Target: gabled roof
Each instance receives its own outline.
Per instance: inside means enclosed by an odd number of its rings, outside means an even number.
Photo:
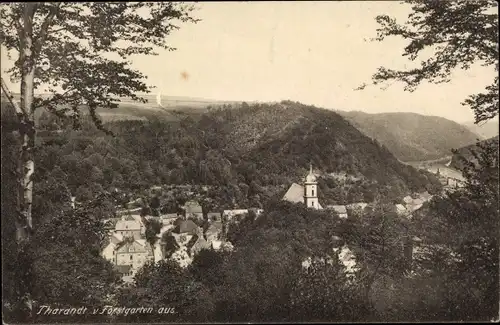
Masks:
[[[186,213],[203,213],[201,205],[196,201],[187,201],[184,206]]]
[[[420,205],[424,203],[422,199],[414,199],[412,203],[414,205]]]
[[[137,239],[136,242],[142,246],[146,246],[146,240],[144,239]]]
[[[408,195],[409,196],[404,197],[403,200],[406,204],[410,204],[413,200],[413,199],[412,197]]]
[[[174,219],[179,217],[180,216],[176,213],[168,213],[166,214],[160,215],[160,219]]]
[[[248,213],[249,210],[247,209],[233,209],[231,210],[225,210],[223,211],[223,215],[227,216],[231,215],[231,216],[244,214]]]
[[[208,246],[208,242],[205,240],[203,236],[200,236],[194,235],[187,244],[186,247],[190,249],[194,246]]]
[[[407,210],[411,211],[411,212],[415,211],[419,209],[424,205],[422,204],[411,204],[413,205],[409,205],[407,208]]]
[[[124,238],[123,237],[120,233],[115,233],[117,232],[113,233],[111,240],[115,242],[115,243],[122,242]]]
[[[151,250],[149,246],[148,244],[147,246],[144,239],[143,242],[139,240],[134,240],[136,241],[126,241],[121,243],[117,248],[117,253],[149,253]]]
[[[347,208],[352,209],[361,209],[361,210],[365,209],[368,205],[368,203],[362,202],[356,202],[358,203],[353,203],[346,205]]]
[[[118,220],[116,224],[115,229],[117,231],[130,230],[140,230],[141,228],[141,224],[139,221],[132,219],[133,220],[128,219],[130,220]]]
[[[400,204],[396,204],[395,206],[396,210],[396,212],[400,214],[402,213],[406,213],[407,211],[406,207],[404,205]]]
[[[429,191],[424,191],[426,192],[420,193],[420,197],[424,200],[426,200],[426,201],[431,199],[433,197],[432,195],[427,192]]]
[[[187,233],[194,235],[198,233],[199,230],[198,229],[199,227],[191,220],[183,220],[174,228],[173,232],[180,234]]]
[[[346,206],[344,205],[328,205],[327,208],[333,210],[339,214],[346,214],[347,212]]]
[[[304,187],[296,183],[293,183],[283,197],[283,200],[288,201],[294,203],[304,203]]]

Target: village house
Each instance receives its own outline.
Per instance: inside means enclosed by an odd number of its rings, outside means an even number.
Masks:
[[[115,269],[122,275],[122,279],[126,282],[132,282],[134,273],[131,265],[115,265]]]
[[[118,243],[115,243],[111,241],[108,243],[102,251],[101,256],[105,259],[109,261],[114,262],[114,259],[116,247]]]
[[[182,220],[172,229],[171,235],[175,240],[175,241],[179,247],[186,246],[193,237],[197,235],[202,235],[202,230],[191,220]]]
[[[255,208],[251,208],[250,207],[249,212],[253,212],[257,218],[258,217],[265,211],[263,209]]]
[[[135,239],[141,239],[145,232],[145,228],[141,216],[135,215],[130,215],[128,216],[124,216],[119,220],[117,222],[115,226],[115,232],[120,234],[125,237],[131,237]]]
[[[141,268],[146,262],[155,258],[154,252],[149,244],[143,239],[134,239],[131,237],[121,238],[121,234],[114,234],[110,239],[110,243],[103,249],[102,254],[103,258],[104,258],[112,263],[122,275],[125,281],[130,281],[137,270]],[[120,239],[124,239],[121,242]]]
[[[174,227],[173,232],[179,234],[189,234],[194,235],[199,233],[201,228],[197,225],[191,220],[182,220]]]
[[[194,257],[197,253],[203,249],[207,249],[211,247],[211,245],[204,239],[203,235],[194,235],[191,239],[186,245],[188,252],[191,257]]]
[[[413,202],[413,198],[409,195],[407,197],[406,195],[403,199],[404,204],[407,205],[411,204]]]
[[[150,245],[143,239],[139,239],[134,241],[128,240],[124,241],[117,246],[115,256],[115,264],[119,266],[120,265],[130,265],[134,271],[137,270],[145,264],[149,260],[154,259],[154,254]]]
[[[247,209],[235,209],[231,210],[224,210],[222,216],[223,220],[228,221],[228,222],[233,220],[234,218],[238,216],[242,216],[246,214],[248,214],[249,210]]]
[[[161,191],[162,190],[162,186],[156,185],[151,187],[150,186],[150,191],[157,192]]]
[[[426,190],[425,192],[419,193],[419,198],[423,200],[425,202],[426,202],[430,201],[433,197],[433,195],[429,194]]]
[[[222,214],[219,212],[209,212],[207,215],[207,220],[211,222],[216,221],[222,221]]]
[[[168,225],[172,225],[180,216],[176,213],[170,213],[168,214],[164,214],[160,215],[159,220],[164,226]]]
[[[348,217],[346,205],[329,205],[328,204],[327,209],[332,210],[336,212],[340,218],[344,218],[344,219]]]
[[[395,205],[396,213],[401,216],[405,216],[409,214],[408,210],[406,208],[403,204],[397,204]]]
[[[357,213],[364,212],[364,211],[368,205],[368,203],[363,202],[359,202],[355,203],[347,204],[346,207],[349,213],[349,210],[353,212],[359,212]]]
[[[446,182],[446,187],[451,188],[461,188],[465,186],[465,181],[462,179],[451,177],[447,177]]]
[[[205,239],[210,243],[216,240],[220,239],[222,232],[222,223],[220,222],[212,222],[206,226],[204,231]]]
[[[194,218],[199,220],[203,220],[203,213],[202,206],[196,201],[190,200],[192,201],[187,201],[183,207],[185,211],[185,218]]]

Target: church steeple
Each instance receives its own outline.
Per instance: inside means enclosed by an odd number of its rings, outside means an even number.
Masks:
[[[311,208],[318,209],[320,208],[317,195],[317,182],[316,177],[313,172],[312,166],[311,162],[309,173],[306,177],[304,185],[304,202],[306,205],[306,207]]]

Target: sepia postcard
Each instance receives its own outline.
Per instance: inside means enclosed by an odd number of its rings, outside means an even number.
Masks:
[[[314,323],[499,322],[499,194],[498,3],[494,0],[409,0],[403,1],[135,2],[8,2],[0,4],[1,99],[2,317],[5,324],[114,323]]]

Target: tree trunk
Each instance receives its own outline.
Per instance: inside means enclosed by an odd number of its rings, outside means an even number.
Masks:
[[[33,4],[25,4],[23,18],[24,25],[21,40],[20,58],[21,64],[21,100],[20,107],[16,110],[19,118],[20,126],[19,132],[20,136],[21,144],[19,156],[20,165],[19,182],[19,213],[20,217],[17,221],[16,239],[21,242],[29,239],[32,225],[32,217],[31,213],[33,188],[34,160],[33,153],[35,142],[35,134],[34,111],[33,103],[34,99],[34,85],[35,65],[33,41],[33,26],[32,22],[35,8]]]
[[[34,105],[33,107],[34,96],[35,57],[33,39],[33,17],[37,4],[29,3],[24,4],[23,20],[24,24],[23,29],[20,52],[21,65],[21,109],[23,113],[20,117],[20,132],[21,142],[20,155],[19,192],[18,198],[19,210],[19,215],[16,226],[16,237],[23,247],[29,241],[32,229],[32,207],[34,164],[35,129],[34,114]],[[33,320],[33,305],[32,292],[31,288],[26,288],[26,292],[23,292],[24,304],[28,311],[28,320]]]

